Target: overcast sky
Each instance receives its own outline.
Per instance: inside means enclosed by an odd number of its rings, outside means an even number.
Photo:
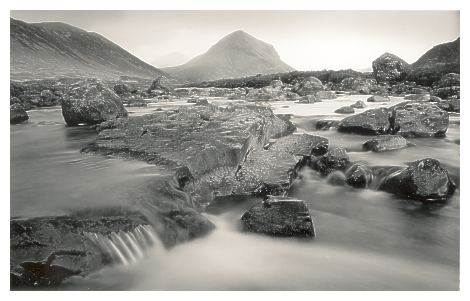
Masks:
[[[97,32],[116,43],[146,62],[151,63],[162,57],[171,57],[175,61],[193,57],[204,52],[225,35],[240,29],[274,46],[283,60],[288,64],[299,70],[341,69],[352,68],[357,70],[370,67],[373,60],[385,52],[391,52],[411,63],[434,45],[453,40],[459,36],[459,13],[454,11],[11,11],[11,17],[29,22],[62,21],[89,31]]]

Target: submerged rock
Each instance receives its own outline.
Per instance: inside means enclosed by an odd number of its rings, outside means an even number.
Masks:
[[[344,118],[338,125],[338,129],[339,131],[355,133],[364,134],[384,134],[388,133],[390,125],[389,121],[390,113],[388,109],[384,108],[380,108],[376,109],[373,109],[351,116]]]
[[[21,123],[29,119],[29,117],[27,113],[22,105],[17,103],[13,103],[15,104],[10,105],[10,124],[16,124]]]
[[[356,188],[367,188],[371,184],[373,179],[373,175],[372,170],[368,167],[362,164],[355,164],[348,168],[348,169],[345,173],[346,180],[345,181],[348,185],[353,187]]]
[[[71,85],[69,90],[65,94],[61,103],[62,109],[62,114],[67,125],[74,126],[81,124],[91,125],[118,118],[128,116],[127,112],[122,103],[120,97],[99,80],[93,79],[89,79]]]
[[[344,106],[334,111],[335,113],[342,114],[352,114],[356,111],[353,110],[355,109],[350,106]]]
[[[291,236],[313,238],[315,235],[313,221],[309,211],[304,201],[292,198],[270,197],[269,198],[245,212],[241,218],[242,228],[246,231],[275,236]]]
[[[449,122],[449,118],[448,113],[442,110],[434,104],[430,103],[413,102],[409,103],[401,103],[392,107],[392,115],[391,132],[406,137],[440,137],[444,136],[447,130]]]
[[[427,158],[412,162],[408,167],[397,171],[389,175],[384,179],[379,188],[381,190],[401,196],[413,199],[425,201],[441,201],[445,200],[452,195],[455,189],[455,185],[451,179],[446,169],[442,167],[439,161],[431,158]]]
[[[379,135],[367,141],[363,144],[363,150],[368,151],[380,152],[385,151],[389,151],[403,148],[407,147],[408,143],[406,139],[399,135]]]

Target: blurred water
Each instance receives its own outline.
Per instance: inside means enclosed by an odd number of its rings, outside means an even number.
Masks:
[[[248,208],[240,208],[219,216],[207,215],[217,225],[217,229],[206,237],[182,244],[168,250],[159,245],[147,251],[142,259],[131,264],[110,266],[85,278],[75,277],[65,282],[61,289],[82,290],[94,289],[107,290],[366,290],[457,290],[459,283],[459,188],[449,202],[441,206],[425,206],[381,192],[332,186],[309,169],[305,169],[289,194],[306,201],[314,220],[317,236],[314,241],[273,238],[239,232],[239,216]],[[79,153],[78,149],[93,138],[93,130],[65,128],[58,109],[30,111],[30,123],[11,127],[11,216],[31,216],[57,214],[77,209],[119,204],[126,205],[154,197],[153,184],[164,171],[140,162]],[[334,109],[368,97],[354,96],[316,104],[277,103],[271,104],[277,113],[294,114],[293,121],[299,124],[301,131],[328,137],[331,144],[347,147],[352,161],[362,161],[372,165],[403,165],[407,162],[426,157],[438,158],[458,181],[460,172],[458,139],[460,132],[458,123],[451,124],[446,139],[413,139],[414,147],[386,153],[361,152],[361,146],[368,136],[343,134],[332,131],[314,131],[310,123],[319,115],[335,118]],[[133,110],[133,114],[142,114],[154,110],[155,106]],[[165,110],[183,103],[173,102],[159,107]],[[217,98],[216,103],[223,104],[228,102]]]

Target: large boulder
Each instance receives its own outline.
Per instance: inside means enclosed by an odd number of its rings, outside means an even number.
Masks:
[[[300,96],[313,95],[317,92],[320,91],[324,90],[324,87],[322,83],[318,78],[311,76],[309,76],[301,81],[299,84],[294,87],[292,91],[300,95]]]
[[[452,195],[455,189],[455,185],[451,179],[446,169],[442,167],[439,161],[434,159],[427,158],[412,162],[408,167],[388,175],[382,182],[379,189],[390,193],[396,194],[400,196],[423,201],[441,201],[445,200]]]
[[[376,88],[377,84],[376,80],[370,79],[347,77],[349,78],[344,78],[341,82],[339,86],[340,89],[344,91],[351,91],[360,94],[369,94]]]
[[[95,79],[88,79],[71,85],[65,94],[61,103],[62,110],[62,114],[67,125],[74,126],[81,124],[91,125],[114,119],[121,117],[126,117],[128,114],[121,101],[120,97],[111,90],[102,81]]]
[[[353,107],[349,106],[344,106],[342,107],[341,107],[335,110],[334,112],[340,114],[353,114],[355,111]]]
[[[403,80],[409,74],[410,70],[410,65],[397,56],[389,53],[386,53],[373,61],[372,65],[374,76],[378,83],[392,83]]]
[[[444,136],[447,130],[449,122],[449,117],[447,112],[442,110],[433,103],[411,102],[404,102],[392,107],[392,115],[391,132],[406,137],[440,137]]]
[[[407,147],[408,143],[406,139],[399,135],[379,135],[367,141],[363,144],[363,150],[368,151],[381,152],[385,151],[389,151],[403,148]]]
[[[360,101],[358,101],[355,103],[349,106],[352,108],[356,108],[359,109],[366,108],[367,105],[362,101],[358,100]]]
[[[373,178],[373,174],[371,169],[365,165],[361,164],[355,164],[350,167],[350,169],[349,167],[345,173],[345,178],[346,178],[345,182],[350,186],[354,187],[355,188],[367,188],[372,182]]]
[[[155,79],[150,86],[147,91],[149,94],[156,95],[163,95],[170,94],[173,90],[174,88],[171,82],[167,77],[162,75]]]
[[[27,113],[22,105],[17,103],[13,103],[15,104],[10,105],[10,123],[13,124],[17,124],[25,121],[29,119],[29,117]]]
[[[335,170],[344,170],[349,163],[349,157],[345,148],[339,147],[335,147],[327,151],[324,155],[313,158],[310,164],[309,164],[311,168],[319,172],[323,175],[327,175]]]
[[[304,201],[291,198],[273,197],[269,197],[261,203],[253,207],[244,213],[241,218],[242,228],[246,231],[275,236],[291,236],[313,238],[315,235],[313,221],[309,211]]]
[[[380,108],[376,109],[373,109],[351,116],[344,118],[338,125],[338,130],[344,132],[349,132],[353,133],[378,135],[388,133],[390,125],[389,121],[390,113],[388,109],[384,108]]]

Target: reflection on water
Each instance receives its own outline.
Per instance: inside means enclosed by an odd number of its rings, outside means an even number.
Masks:
[[[158,245],[140,254],[120,246],[119,250],[126,260],[132,256],[144,256],[141,260],[125,265],[112,265],[85,278],[76,277],[67,281],[60,289],[173,290],[424,290],[458,290],[459,254],[459,216],[460,202],[459,191],[444,205],[425,206],[420,203],[401,199],[387,193],[329,185],[312,171],[306,170],[288,194],[305,200],[313,217],[317,235],[315,242],[274,238],[238,232],[239,218],[245,208],[238,208],[220,216],[207,215],[218,227],[211,235],[166,250]],[[36,216],[62,213],[77,209],[100,207],[104,205],[129,205],[155,198],[155,185],[163,171],[141,162],[79,153],[79,148],[92,139],[95,134],[92,130],[64,127],[59,109],[30,111],[30,123],[11,127],[11,216]],[[362,161],[372,165],[403,165],[418,158],[432,157],[440,160],[457,180],[459,176],[459,145],[454,142],[460,136],[458,123],[452,124],[445,139],[411,139],[416,146],[401,150],[383,153],[361,152],[361,145],[369,136],[341,134],[334,131],[315,131],[307,125],[310,117],[318,111],[324,116],[335,117],[329,110],[365,98],[357,96],[350,99],[324,102],[324,111],[316,104],[304,105],[289,103],[290,108],[282,108],[282,113],[295,113],[302,106],[302,114],[292,119],[302,125],[299,130],[328,137],[331,145],[340,145],[347,148],[352,161]],[[102,241],[108,239],[116,245],[120,244],[119,239],[114,237],[101,237]],[[120,233],[119,238],[133,240],[131,233]],[[135,114],[143,114],[156,108],[136,109]]]

